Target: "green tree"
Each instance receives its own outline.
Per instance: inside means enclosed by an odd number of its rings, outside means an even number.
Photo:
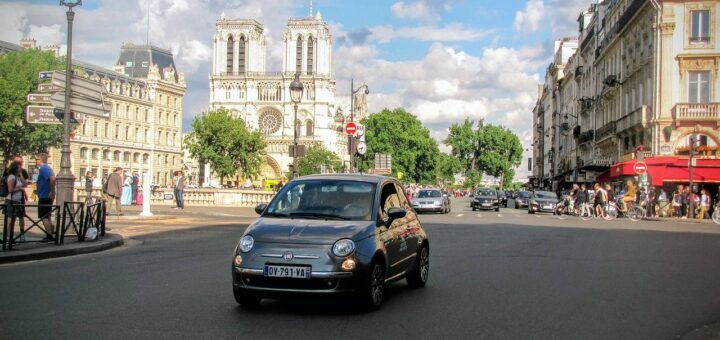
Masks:
[[[242,119],[234,117],[229,110],[222,108],[206,112],[194,118],[191,126],[193,130],[184,140],[184,146],[199,162],[209,164],[215,174],[221,177],[221,182],[227,177],[240,173],[248,177],[255,177],[259,172],[265,147],[264,135],[259,131],[251,131]]]
[[[323,145],[313,145],[307,149],[304,156],[300,157],[298,161],[299,175],[303,176],[320,173],[323,165],[327,168],[327,171],[334,172],[342,172],[342,161],[336,154],[328,150]]]
[[[27,94],[36,89],[39,82],[38,73],[43,71],[64,69],[63,60],[56,58],[53,52],[29,49],[18,52],[11,52],[0,56],[0,138],[2,157],[6,162],[13,154],[34,154],[48,151],[52,147],[59,147],[62,141],[63,128],[58,125],[36,124],[29,124],[24,121]]]
[[[403,180],[421,183],[436,183],[436,159],[439,153],[437,142],[431,137],[429,132],[415,116],[401,108],[397,108],[393,110],[385,109],[379,113],[371,114],[360,122],[366,126],[367,151],[361,166],[363,170],[367,170],[376,153],[388,154],[392,155],[392,174],[400,172],[404,173]]]
[[[496,177],[503,177],[503,187],[511,184],[514,176],[514,168],[520,165],[522,156],[522,148],[518,136],[507,128],[490,124],[485,124],[482,120],[477,123],[477,128],[473,131],[474,122],[466,120],[460,124],[453,124],[450,128],[450,132],[445,141],[446,145],[451,146],[453,155],[457,157],[467,170],[466,175],[471,183],[481,178],[478,174],[486,174]]]
[[[460,173],[462,168],[459,159],[449,154],[443,153],[439,153],[436,159],[436,177],[441,181],[445,182],[450,181],[454,181],[455,174]]]

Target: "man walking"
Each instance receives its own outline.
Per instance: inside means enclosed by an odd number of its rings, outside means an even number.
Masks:
[[[176,205],[177,205],[176,209],[184,209],[184,197],[185,179],[182,171],[177,171],[177,175],[175,179],[175,189]]]
[[[109,206],[106,210],[110,211],[114,203],[117,215],[121,216],[123,215],[121,206],[120,197],[122,196],[123,178],[123,170],[121,167],[117,167],[114,172],[109,175],[107,182],[107,187],[106,191],[108,198],[109,202]]]
[[[139,177],[137,172],[133,170],[132,175],[131,191],[132,199],[132,203],[133,205],[137,204],[137,198],[139,182]]]
[[[40,154],[36,159],[36,165],[39,169],[37,180],[38,210],[38,216],[41,220],[47,235],[40,242],[50,242],[54,241],[53,235],[54,233],[54,226],[52,222],[52,206],[55,196],[56,178],[52,169],[47,163],[48,155],[46,154]]]

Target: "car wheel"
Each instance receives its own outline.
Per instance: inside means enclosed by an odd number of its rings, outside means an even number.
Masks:
[[[429,276],[429,251],[427,246],[423,246],[420,251],[416,262],[414,267],[408,274],[406,278],[409,287],[414,288],[419,288],[425,286]]]
[[[495,212],[499,212],[500,211],[500,207],[499,206],[494,209]]]
[[[385,270],[383,266],[377,262],[373,262],[364,287],[361,293],[360,298],[361,305],[366,309],[371,311],[378,310],[381,306],[384,298],[385,278]]]
[[[234,297],[237,303],[243,307],[250,308],[259,306],[262,299],[259,295],[246,291],[244,292],[234,287],[233,289]]]
[[[515,209],[520,209],[520,208],[517,202],[515,202]]]
[[[472,209],[472,211],[476,211],[476,208],[473,204]]]
[[[528,212],[530,214],[534,214],[535,212],[529,209]]]

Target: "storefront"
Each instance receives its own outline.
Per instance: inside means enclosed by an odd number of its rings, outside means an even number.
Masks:
[[[660,156],[658,157],[648,157],[644,158],[644,162],[647,166],[647,174],[648,184],[654,187],[663,187],[667,190],[679,184],[688,184],[690,180],[689,157],[685,156]],[[720,159],[701,158],[694,158],[695,165],[693,167],[693,182],[700,187],[708,187],[714,190],[720,182]],[[636,174],[635,169],[636,160],[630,160],[613,164],[610,169],[597,178],[597,181],[603,183],[620,182],[631,178],[637,181],[641,178]]]

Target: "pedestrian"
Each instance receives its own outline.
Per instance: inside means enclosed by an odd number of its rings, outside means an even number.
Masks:
[[[703,219],[707,218],[707,215],[710,208],[710,197],[709,193],[706,189],[702,189],[701,194],[699,200],[699,212],[696,217],[698,219]]]
[[[585,184],[581,184],[578,190],[576,190],[575,195],[575,209],[579,211],[580,208],[582,204],[584,204],[588,202],[588,195],[587,188]]]
[[[23,177],[22,163],[13,160],[7,172],[7,176],[5,176],[7,189],[9,194],[6,198],[7,210],[7,214],[10,218],[10,230],[14,230],[15,221],[19,220],[20,231],[19,242],[25,242],[25,204],[27,200],[27,196],[25,190],[29,181]]]
[[[95,178],[94,174],[90,171],[87,171],[85,175],[85,190],[86,194],[85,201],[86,205],[90,204],[92,201],[93,186],[93,182]]]
[[[40,242],[50,242],[54,241],[54,226],[52,222],[52,205],[55,199],[56,187],[56,178],[52,169],[47,163],[48,158],[48,154],[40,154],[36,159],[36,165],[39,169],[37,180],[38,210],[38,217],[42,222],[46,236]]]
[[[175,188],[176,208],[174,209],[184,209],[184,197],[185,179],[182,171],[176,171],[176,179],[174,183]]]
[[[603,189],[600,183],[595,183],[594,186],[595,193],[594,200],[594,205],[596,216],[600,217],[604,216],[605,205],[607,204],[608,200],[607,192]]]
[[[137,204],[138,187],[139,185],[140,179],[137,172],[133,170],[132,175],[131,191],[132,197],[132,204]]]
[[[132,178],[129,174],[125,174],[124,176],[122,192],[121,200],[121,204],[124,205],[131,205],[132,203]]]
[[[622,196],[621,201],[622,205],[621,210],[626,212],[631,204],[636,201],[637,197],[637,188],[632,180],[628,179],[626,182],[626,192]]]
[[[677,217],[681,218],[685,218],[685,214],[684,191],[683,185],[678,185],[677,190],[673,193],[672,206]]]
[[[122,195],[123,185],[123,176],[122,167],[117,167],[114,172],[109,175],[107,181],[106,188],[106,192],[109,202],[108,212],[110,211],[113,205],[115,205],[115,210],[118,216],[123,216],[122,209],[120,199]]]
[[[101,181],[102,199],[107,202],[108,201],[107,190],[108,176],[107,174],[103,174]]]

